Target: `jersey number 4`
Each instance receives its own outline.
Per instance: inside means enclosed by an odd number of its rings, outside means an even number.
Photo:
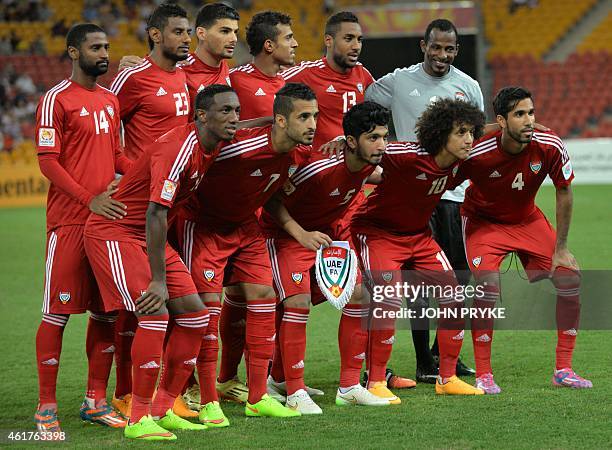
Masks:
[[[512,183],[511,187],[520,191],[524,189],[523,188],[525,184],[523,180],[523,176],[522,172],[518,172],[515,177]]]

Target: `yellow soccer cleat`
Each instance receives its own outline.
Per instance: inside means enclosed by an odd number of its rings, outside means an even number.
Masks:
[[[185,419],[194,418],[198,418],[199,415],[198,412],[191,410],[187,405],[183,399],[183,398],[180,394],[175,400],[174,404],[172,408],[173,412],[180,417]]]
[[[455,375],[450,377],[446,383],[442,384],[442,380],[440,376],[438,376],[436,381],[435,390],[436,394],[441,395],[484,395],[484,391],[469,384],[463,381]]]
[[[218,394],[220,398],[227,400],[236,402],[242,404],[246,404],[248,400],[248,387],[243,383],[236,377],[225,382],[221,383],[217,381],[216,384],[216,389]]]
[[[124,417],[129,419],[131,414],[131,394],[127,394],[121,398],[113,397],[111,404],[113,408],[117,411]]]
[[[372,386],[368,388],[368,391],[378,397],[386,399],[389,403],[393,405],[397,405],[401,404],[401,399],[391,392],[387,387],[387,381],[378,381],[380,382],[375,382]]]

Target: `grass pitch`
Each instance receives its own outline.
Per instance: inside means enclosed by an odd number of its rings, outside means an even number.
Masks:
[[[398,391],[403,405],[381,408],[343,408],[335,406],[334,399],[339,373],[339,358],[336,341],[339,312],[326,304],[313,309],[308,328],[308,352],[305,376],[308,384],[323,389],[327,395],[316,399],[325,412],[322,416],[285,420],[245,418],[241,406],[224,402],[223,407],[232,424],[229,429],[179,434],[179,440],[173,445],[182,448],[206,447],[210,449],[233,448],[597,448],[610,447],[612,443],[610,398],[612,394],[610,343],[612,335],[609,331],[584,331],[579,335],[574,364],[579,373],[591,379],[596,388],[586,391],[552,388],[550,381],[554,361],[555,333],[551,331],[503,331],[496,333],[493,356],[496,380],[503,390],[502,395],[473,398],[436,397],[431,385],[419,384],[415,390]],[[5,447],[8,431],[32,431],[37,392],[34,340],[40,318],[45,239],[44,208],[3,210],[0,231],[3,252],[0,258],[0,335],[3,348],[0,376],[0,446]],[[117,446],[139,447],[146,444],[125,441],[120,431],[82,424],[78,416],[86,382],[85,316],[72,316],[65,332],[58,386],[59,417],[68,439],[64,446],[88,448]],[[570,250],[574,252],[583,269],[612,269],[612,249],[609,244],[612,229],[611,186],[576,186],[574,215],[570,236]],[[415,363],[409,331],[399,331],[390,365],[399,373],[414,377]],[[539,204],[554,224],[554,190],[545,186],[538,197]],[[462,355],[469,364],[473,364],[471,341],[466,339]],[[583,309],[588,307],[588,299],[583,299]],[[31,446],[22,442],[12,447]],[[38,444],[55,447],[62,444]]]

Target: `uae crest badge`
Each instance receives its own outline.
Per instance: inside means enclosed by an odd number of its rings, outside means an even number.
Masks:
[[[333,241],[329,247],[325,248],[320,248],[317,252],[315,268],[316,279],[319,287],[326,298],[332,305],[338,309],[342,309],[348,302],[355,288],[357,273],[357,257],[347,241]]]

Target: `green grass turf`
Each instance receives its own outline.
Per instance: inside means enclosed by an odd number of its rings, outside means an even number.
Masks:
[[[306,383],[325,390],[326,396],[316,399],[325,412],[322,416],[288,420],[246,419],[239,405],[224,403],[223,408],[233,424],[229,429],[180,434],[176,444],[182,448],[206,447],[211,448],[398,448],[594,448],[609,447],[612,441],[610,400],[612,393],[610,343],[612,335],[609,331],[584,331],[579,335],[574,367],[594,381],[595,389],[584,391],[552,388],[550,380],[554,357],[555,333],[551,331],[504,331],[496,334],[493,357],[497,383],[505,390],[498,396],[471,398],[435,397],[432,385],[420,385],[414,390],[399,392],[403,405],[379,409],[335,407],[334,398],[338,380],[339,360],[336,340],[339,312],[325,304],[314,309],[308,327],[309,342],[306,369]],[[9,430],[32,430],[37,391],[34,339],[39,320],[44,262],[44,209],[2,210],[0,228],[3,252],[0,258],[0,331],[3,364],[0,373],[0,427],[4,438]],[[85,389],[86,361],[84,348],[85,316],[74,316],[66,329],[58,385],[60,420],[72,447],[144,446],[123,439],[120,431],[82,424],[78,417],[78,409]],[[612,265],[610,242],[612,186],[576,186],[574,215],[569,244],[584,269],[610,269]],[[390,366],[402,374],[414,376],[415,364],[409,331],[399,331]],[[537,201],[554,223],[554,190],[544,187]],[[462,354],[468,363],[473,362],[470,339],[466,339]]]

